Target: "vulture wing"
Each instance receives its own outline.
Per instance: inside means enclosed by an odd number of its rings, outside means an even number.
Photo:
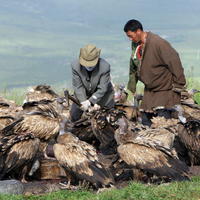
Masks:
[[[188,169],[185,163],[181,162],[181,161],[170,156],[159,150],[153,148],[138,144],[131,143],[127,143],[125,144],[121,144],[118,148],[118,152],[122,160],[124,160],[127,164],[151,173],[158,175],[158,176],[167,177],[173,180],[183,180],[188,179],[187,173]]]
[[[47,115],[45,115],[42,113],[32,113],[34,114],[29,114],[25,115],[20,119],[14,122],[6,127],[0,131],[0,137],[7,136],[15,134],[13,135],[18,135],[30,133],[37,137],[41,139],[47,140],[57,135],[59,131],[59,123],[57,118],[53,118]]]
[[[23,168],[27,165],[32,162],[38,150],[40,141],[38,138],[36,138],[34,139],[24,140],[14,144],[3,156],[4,157],[2,169],[1,168],[0,178],[3,178],[4,176],[12,171],[13,172],[16,170],[18,174],[20,174],[19,171],[23,173]]]
[[[79,144],[72,143],[64,144],[55,144],[53,147],[55,156],[60,164],[62,166],[68,171],[69,171],[76,175],[76,177],[82,180],[86,180],[93,184],[94,186],[99,187],[109,185],[113,183],[114,182],[112,177],[109,173],[99,161],[96,153],[94,149],[85,143],[81,146],[79,141]]]
[[[190,160],[191,165],[197,164],[196,165],[200,164],[200,156],[199,158],[200,150],[200,121],[198,120],[192,120],[190,121],[189,121],[185,124],[179,126],[178,133],[178,137],[182,143],[183,143],[187,150],[189,154]]]
[[[137,133],[132,141],[133,141],[133,143],[144,145],[148,147],[150,147],[166,152],[164,153],[172,154],[170,153],[173,146],[175,135],[175,134],[164,128],[158,128],[156,129],[151,129],[143,130]]]
[[[21,133],[28,132],[32,133],[35,137],[37,137],[41,139],[47,140],[57,135],[59,131],[59,123],[57,118],[54,118],[47,116],[37,113],[39,114],[27,115],[26,115],[22,121],[15,126],[15,132]]]

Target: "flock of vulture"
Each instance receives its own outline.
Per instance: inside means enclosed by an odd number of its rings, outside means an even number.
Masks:
[[[193,99],[194,90],[182,92],[182,96],[181,105],[174,109],[173,114],[173,119],[166,119],[162,117],[154,117],[152,120],[152,127],[143,126],[140,122],[140,114],[138,110],[138,106],[141,96],[136,96],[134,105],[127,101],[127,94],[123,87],[115,87],[115,97],[116,103],[115,108],[109,110],[102,108],[97,111],[85,112],[80,120],[73,123],[70,120],[69,110],[73,100],[73,96],[66,92],[64,96],[60,96],[54,92],[50,86],[42,85],[38,85],[27,92],[25,101],[22,106],[17,105],[12,101],[0,97],[0,180],[18,179],[22,182],[28,182],[45,179],[61,179],[61,184],[67,188],[77,187],[84,184],[94,189],[114,187],[132,180],[140,181],[146,183],[161,183],[165,182],[189,180],[191,175],[190,170],[191,166],[200,165],[200,108]],[[51,166],[53,162],[55,166]]]

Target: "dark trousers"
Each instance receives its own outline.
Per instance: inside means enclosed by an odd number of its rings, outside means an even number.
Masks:
[[[70,114],[71,117],[71,121],[74,122],[80,119],[83,113],[83,112],[77,104],[73,103],[71,107]]]
[[[152,118],[157,116],[164,117],[167,119],[170,119],[171,117],[171,113],[172,111],[168,109],[159,109],[155,111],[155,113],[142,112],[141,114],[142,118],[142,124],[150,127],[152,123],[151,120]]]

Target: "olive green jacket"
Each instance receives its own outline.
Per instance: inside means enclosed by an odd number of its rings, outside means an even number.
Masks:
[[[138,69],[137,71],[139,64],[139,59],[138,61],[136,54],[135,56],[135,51],[137,47],[137,44],[133,42],[132,43],[132,52],[130,60],[129,76],[129,79],[127,87],[132,93],[135,93],[136,89],[136,87],[138,80],[138,75],[137,73]]]

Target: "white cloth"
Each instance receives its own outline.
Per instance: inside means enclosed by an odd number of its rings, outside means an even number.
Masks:
[[[96,104],[93,104],[95,105],[89,108],[89,112],[100,110],[101,106],[100,108],[100,105]]]
[[[89,100],[88,100],[81,102],[81,108],[82,110],[87,111],[91,106],[91,104]]]
[[[93,66],[89,67],[85,67],[87,71],[93,71],[94,70],[96,66]]]
[[[94,104],[93,109],[95,110],[99,110],[101,108],[100,105],[96,104]]]

